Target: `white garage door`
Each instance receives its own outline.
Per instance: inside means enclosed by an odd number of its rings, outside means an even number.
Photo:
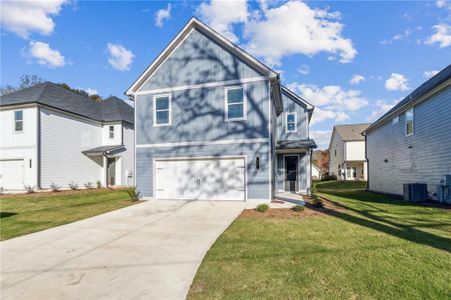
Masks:
[[[0,160],[0,186],[7,190],[24,190],[24,163],[23,159],[17,159],[15,160]]]
[[[232,200],[245,201],[245,167],[244,158],[216,158],[214,159],[167,160],[156,161],[156,199],[206,200]]]

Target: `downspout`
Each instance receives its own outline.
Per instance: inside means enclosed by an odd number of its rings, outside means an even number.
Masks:
[[[37,187],[36,187],[39,191],[41,188],[41,114],[40,116],[41,110],[41,105],[38,105],[37,110],[37,154],[36,156],[37,160],[36,164],[37,172]]]
[[[312,157],[313,149],[310,149],[310,159],[309,157],[310,165],[310,187],[307,193],[309,195],[311,194],[312,180]]]
[[[365,155],[367,166],[366,174],[367,176],[366,190],[369,191],[369,162],[367,150],[367,135],[366,131],[364,135],[365,137]],[[365,170],[364,171],[365,173]]]

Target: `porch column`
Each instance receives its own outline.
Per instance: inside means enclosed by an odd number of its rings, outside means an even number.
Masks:
[[[363,167],[364,180],[367,181],[368,176],[367,172],[368,174],[367,162],[365,161],[364,160]]]
[[[347,178],[347,165],[345,161],[343,164],[343,171],[342,173],[344,178],[343,178],[346,182]]]
[[[104,187],[107,187],[108,185],[107,173],[108,163],[107,158],[104,154],[103,157],[103,167],[102,171],[103,175],[102,183]]]

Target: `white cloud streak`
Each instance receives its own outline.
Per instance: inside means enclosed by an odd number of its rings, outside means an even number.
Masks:
[[[438,44],[439,48],[443,48],[447,47],[451,45],[451,26],[447,24],[443,23],[442,24],[438,24],[433,26],[433,30],[435,30],[435,33],[427,39],[424,43],[427,45],[433,45]]]
[[[351,85],[356,85],[364,81],[365,81],[365,77],[362,75],[358,74],[354,74],[351,79],[350,82]]]
[[[66,65],[65,57],[57,50],[51,48],[49,44],[42,42],[37,41],[33,41],[29,43],[29,47],[24,56],[36,59],[39,64],[47,67],[52,68],[62,67]]]
[[[410,89],[408,85],[408,80],[404,75],[397,73],[391,73],[391,75],[385,82],[385,88],[390,91],[404,91]]]
[[[155,25],[158,27],[162,28],[164,24],[163,24],[165,20],[169,19],[171,15],[171,4],[169,3],[165,9],[159,9],[155,15]]]
[[[123,71],[129,70],[134,57],[134,54],[123,46],[119,44],[109,43],[107,44],[109,56],[108,59],[109,64],[114,68],[118,70]]]

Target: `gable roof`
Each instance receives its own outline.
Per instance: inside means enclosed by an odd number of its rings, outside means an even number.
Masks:
[[[133,108],[120,99],[111,97],[104,101],[100,102],[96,102],[89,98],[60,86],[51,82],[44,82],[33,86],[0,96],[0,107],[4,107],[25,104],[37,103],[46,106],[88,118],[100,122],[123,121],[134,124],[133,114]]]
[[[304,99],[290,90],[286,87],[282,85],[281,87],[282,89],[282,93],[289,97],[291,99],[296,103],[301,106],[305,107],[308,111],[309,121],[310,122],[314,108],[314,106]]]
[[[277,112],[279,115],[283,110],[283,106],[281,96],[280,75],[272,69],[230,41],[207,25],[193,16],[172,40],[168,45],[158,56],[145,70],[139,77],[124,93],[131,98],[146,81],[173,52],[191,32],[194,28],[205,34],[219,44],[242,60],[249,64],[262,74],[269,77],[273,93],[273,99],[274,99]]]
[[[370,126],[370,123],[367,123],[363,124],[354,124],[336,125],[334,126],[334,130],[339,134],[343,141],[362,141],[365,139],[364,137],[361,133],[365,130]]]
[[[366,129],[364,133],[371,131],[385,123],[390,120],[395,116],[399,114],[408,109],[418,102],[426,99],[429,97],[422,97],[427,95],[427,94],[442,85],[445,87],[451,85],[451,64],[450,64],[442,70],[437,74],[425,82],[416,89],[386,113],[377,120],[370,126]]]

